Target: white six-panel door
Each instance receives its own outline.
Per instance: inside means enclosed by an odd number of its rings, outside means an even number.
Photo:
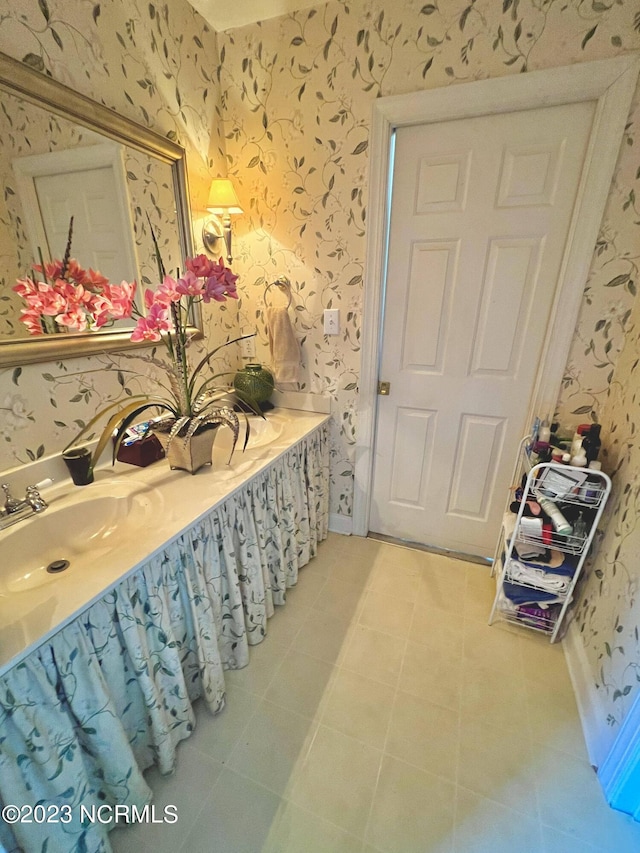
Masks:
[[[400,128],[396,133],[380,379],[391,382],[391,395],[379,398],[369,529],[377,533],[469,554],[488,556],[493,552],[518,440],[528,426],[525,421],[563,258],[596,104],[588,102]]]

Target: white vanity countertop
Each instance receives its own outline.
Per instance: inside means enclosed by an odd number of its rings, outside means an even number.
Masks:
[[[104,546],[88,555],[76,555],[65,572],[34,588],[19,592],[0,588],[0,675],[17,663],[42,642],[54,634],[214,508],[232,495],[306,436],[329,419],[327,415],[295,410],[276,409],[266,417],[283,428],[273,443],[242,451],[243,429],[231,464],[227,466],[228,440],[221,447],[217,446],[223,432],[216,438],[212,466],[205,466],[193,476],[184,471],[170,469],[165,459],[144,468],[118,463],[100,468],[96,473],[95,486],[75,487],[69,482],[44,494],[50,508],[0,533],[0,584],[3,573],[11,570],[2,554],[4,538],[13,530],[27,529],[33,537],[44,536],[44,525],[39,526],[61,501],[78,496],[77,511],[81,516],[83,495],[88,501],[99,492],[107,495],[110,488],[134,488],[139,494],[152,496],[150,507],[139,526],[111,536],[108,549]]]

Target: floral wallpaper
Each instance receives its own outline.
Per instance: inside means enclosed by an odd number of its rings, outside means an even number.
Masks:
[[[351,515],[366,227],[368,135],[372,101],[378,97],[615,56],[640,48],[640,15],[636,0],[606,1],[467,0],[440,2],[377,0],[341,0],[219,35],[220,75],[228,167],[247,213],[236,224],[237,267],[246,288],[241,307],[241,325],[259,330],[259,355],[265,359],[264,285],[283,272],[290,276],[294,290],[293,318],[302,344],[304,363],[303,388],[331,395],[336,416],[332,434],[331,511]],[[640,254],[640,219],[637,199],[640,98],[636,94],[610,193],[557,408],[557,417],[568,428],[590,419],[603,423],[603,438],[617,469],[610,523],[578,604],[580,625],[595,684],[606,695],[612,739],[640,684],[637,591],[640,574],[638,563],[638,452],[634,445],[638,411],[637,381],[629,383],[638,355],[637,325],[633,321]],[[342,331],[340,337],[324,337],[321,312],[328,306],[341,309]]]
[[[610,736],[612,742],[618,727],[640,691],[640,569],[638,558],[640,551],[640,444],[638,437],[640,426],[640,388],[637,377],[640,360],[640,301],[636,300],[626,323],[626,342],[603,401],[602,414],[603,431],[607,437],[605,467],[613,476],[614,486],[598,554],[591,564],[581,600],[576,608],[576,618],[601,702],[608,709],[607,722],[611,729]]]
[[[210,177],[230,172],[246,213],[234,221],[234,266],[243,296],[238,310],[215,307],[204,319],[210,338],[240,330],[258,332],[257,360],[267,360],[264,287],[279,275],[288,274],[294,286],[292,314],[304,356],[302,389],[331,395],[335,419],[332,429],[331,512],[351,515],[366,227],[368,137],[372,101],[378,97],[615,56],[640,48],[640,16],[636,0],[433,0],[339,0],[215,36],[184,0],[160,3],[137,0],[4,0],[0,21],[0,49],[146,125],[179,139],[187,149],[194,232],[199,233]],[[608,201],[556,412],[567,427],[590,418],[600,420],[616,482],[608,526],[576,610],[595,682],[606,698],[613,733],[637,691],[638,636],[635,632],[638,534],[635,429],[638,401],[631,376],[638,350],[637,272],[639,259],[638,160],[640,101],[636,95]],[[100,402],[136,388],[153,371],[142,355],[97,357],[0,371],[0,468],[56,450]],[[322,333],[322,310],[331,307],[341,309],[341,335],[327,338]]]

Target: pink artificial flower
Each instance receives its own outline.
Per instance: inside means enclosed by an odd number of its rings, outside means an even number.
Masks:
[[[206,296],[202,297],[206,303],[212,298],[218,301],[225,301],[227,297],[234,298],[238,298],[236,287],[238,276],[233,273],[229,268],[225,267],[222,258],[220,258],[218,264],[212,264],[212,268],[211,273],[206,282],[205,287]]]
[[[27,277],[23,279],[19,279],[16,284],[12,289],[14,292],[18,293],[21,297],[25,298],[36,293],[37,291],[37,285],[31,278]]]
[[[147,287],[144,293],[144,302],[146,310],[150,309],[153,304],[156,304],[156,292]]]
[[[177,280],[176,290],[182,295],[195,296],[199,296],[203,295],[203,282],[190,270],[182,277]]]
[[[53,287],[44,283],[38,283],[38,293],[37,302],[39,303],[40,313],[45,315],[54,317],[66,311],[68,304],[67,298]],[[36,308],[36,299],[29,299],[28,297],[27,302]]]
[[[84,274],[83,279],[80,283],[93,288],[103,289],[109,286],[109,282],[107,278],[97,271],[96,271],[91,268],[87,271],[81,270]]]
[[[161,340],[160,331],[170,331],[171,325],[168,309],[158,303],[153,303],[149,308],[147,316],[139,318],[135,328],[131,336],[133,342],[146,340],[155,342]]]
[[[160,304],[168,307],[171,303],[179,301],[182,295],[178,289],[178,282],[170,276],[166,275],[161,285],[159,285],[155,292],[154,301]],[[145,295],[145,302],[146,300],[146,293]]]
[[[57,315],[55,319],[58,324],[66,326],[77,331],[85,331],[87,327],[87,323],[86,314],[77,306],[68,306],[65,313]]]
[[[213,275],[205,280],[203,299],[204,303],[209,303],[212,299],[219,302],[223,302],[226,301],[226,287],[223,281]]]
[[[195,257],[186,259],[186,268],[200,278],[207,278],[212,274],[214,265],[212,261],[203,254],[200,254]]]
[[[35,336],[44,334],[44,332],[40,321],[41,313],[33,310],[34,309],[22,309],[20,319],[25,325],[30,335]]]
[[[93,321],[93,328],[100,328],[106,324],[112,318],[113,310],[113,305],[109,299],[102,295],[96,293],[87,307],[89,314]]]
[[[129,283],[123,280],[120,285],[114,285],[106,284],[103,295],[107,296],[111,303],[111,308],[110,310],[112,318],[119,319],[131,317],[133,308],[133,303],[136,287],[136,282]]]
[[[144,341],[157,342],[161,340],[161,336],[158,330],[150,326],[146,318],[139,318],[130,338],[132,342],[139,342]]]
[[[74,282],[83,285],[87,283],[87,273],[79,264],[76,259],[71,258],[68,263],[66,271],[65,280]],[[61,269],[57,277],[60,277]]]
[[[35,265],[34,268],[37,272],[44,272],[49,280],[53,279],[60,278],[63,269],[63,265],[61,260],[45,263],[43,271],[42,265]]]

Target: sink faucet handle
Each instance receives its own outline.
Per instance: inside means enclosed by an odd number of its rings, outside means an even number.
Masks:
[[[2,483],[1,486],[5,494],[4,510],[7,513],[13,512],[19,508],[21,504],[21,501],[15,499],[11,496],[10,491],[10,487],[8,483]]]
[[[48,504],[42,497],[38,491],[38,487],[42,487],[43,483],[40,483],[35,486],[31,485],[27,486],[25,499],[35,512],[40,512],[47,508]]]

